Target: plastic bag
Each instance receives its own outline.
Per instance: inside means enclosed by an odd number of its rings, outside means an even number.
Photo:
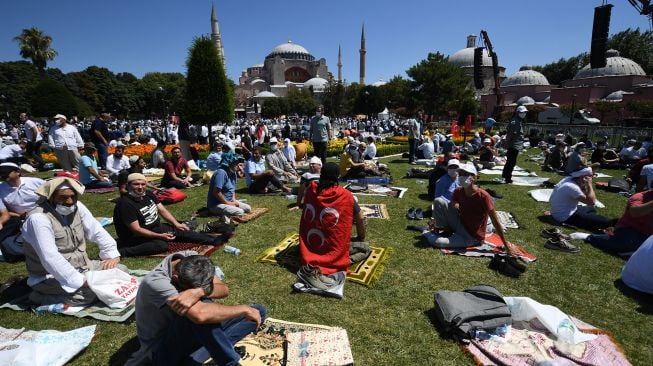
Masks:
[[[116,268],[106,270],[86,272],[86,278],[88,285],[101,301],[111,308],[115,308],[119,309],[125,307],[135,300],[139,284],[137,279],[122,271]]]

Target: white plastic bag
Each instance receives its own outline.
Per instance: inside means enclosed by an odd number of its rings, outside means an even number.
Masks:
[[[139,284],[137,279],[122,271],[116,268],[107,270],[95,271],[90,271],[86,272],[86,277],[88,285],[101,301],[111,308],[115,308],[119,309],[125,307],[135,300]]]

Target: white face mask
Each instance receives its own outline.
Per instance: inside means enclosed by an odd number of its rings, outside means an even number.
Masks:
[[[522,119],[524,119],[526,117],[526,113],[525,112],[522,112],[518,113],[518,116]]]
[[[458,182],[462,187],[466,188],[472,185],[472,177],[470,176],[459,176],[458,178]]]
[[[278,150],[278,145],[276,144],[272,144],[274,145],[270,145],[270,151],[275,152]]]
[[[62,119],[58,119],[57,121],[56,119],[56,123],[59,127],[60,126],[63,124],[63,120]]]
[[[316,116],[319,117],[323,116],[322,115],[322,112],[316,112]]]
[[[458,176],[457,168],[453,168],[455,169],[447,169],[447,173],[452,179],[456,179]]]
[[[75,212],[76,206],[77,205],[67,206],[57,204],[55,207],[56,212],[63,216],[66,216],[71,214]]]

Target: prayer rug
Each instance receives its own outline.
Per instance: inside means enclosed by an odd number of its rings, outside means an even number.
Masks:
[[[535,189],[537,190],[532,190],[528,192],[529,195],[537,201],[540,202],[549,202],[553,189]],[[598,208],[605,208],[605,205],[601,202],[597,200],[596,199],[595,207]],[[585,206],[585,204],[583,203],[579,203],[580,206]]]
[[[513,326],[506,335],[501,337],[501,341],[473,339],[462,344],[462,348],[472,356],[477,365],[533,365],[545,361],[552,361],[556,364],[591,365],[630,365],[620,346],[603,330],[596,328],[573,317],[570,317],[580,331],[597,335],[595,339],[568,346],[563,350],[556,346],[555,335],[550,334],[537,318],[528,322],[513,322]]]
[[[271,211],[271,208],[267,208],[263,207],[264,208],[252,208],[252,210],[248,213],[244,215],[240,216],[236,216],[231,218],[231,221],[234,221],[238,223],[245,223],[255,219]]]
[[[492,166],[491,170],[495,170],[502,171],[504,167],[504,165],[497,165],[493,167]],[[525,169],[521,167],[517,166],[515,166],[513,170],[513,172],[518,171],[524,171]]]
[[[95,217],[96,219],[103,227],[113,224],[113,218],[111,217]]]
[[[353,282],[370,287],[380,279],[386,264],[393,249],[370,246],[371,252],[368,258],[360,262],[352,264],[348,270],[347,279]],[[257,259],[258,262],[276,264],[287,267],[294,271],[298,270],[300,266],[299,249],[299,234],[295,233],[289,235],[274,247],[266,249]]]
[[[506,228],[518,229],[520,227],[514,218],[514,217],[511,213],[504,211],[496,211],[498,217],[503,227]]]
[[[363,214],[364,218],[388,219],[389,219],[389,215],[385,204],[358,204]]]
[[[355,179],[347,179],[343,181],[361,186],[366,186],[370,184],[381,185],[386,185],[392,183],[392,176],[372,176],[368,177]]]
[[[478,172],[479,174],[490,175],[500,175],[502,174],[502,170],[492,169],[483,169]],[[513,177],[524,176],[522,177],[531,176],[536,176],[536,174],[531,172],[530,174],[529,172],[522,170],[514,170],[512,174]]]
[[[408,189],[409,188],[395,187],[389,187],[378,185],[373,185],[371,183],[366,191],[358,192],[353,193],[359,195],[377,196],[392,197],[403,198],[403,196]]]
[[[135,313],[135,302],[133,302],[126,307],[121,309],[113,309],[98,301],[95,305],[84,307],[72,307],[60,314],[65,315],[69,315],[80,318],[87,317],[103,321],[112,322],[125,322]],[[26,277],[12,280],[0,286],[0,309],[7,309],[19,311],[24,310],[30,310],[33,306],[28,297],[31,289],[26,282]],[[135,277],[140,281],[150,271],[140,270],[130,270],[129,274]]]
[[[191,250],[196,252],[200,255],[208,257],[223,245],[216,246],[210,245],[206,245],[194,243],[174,242],[170,242],[168,246],[168,250],[166,252],[150,255],[147,257],[158,258],[164,258],[171,254],[178,253],[176,252]]]
[[[87,188],[85,189],[85,193],[95,193],[99,194],[115,192],[118,191],[118,187],[105,187],[103,188]]]
[[[322,331],[327,332],[341,329],[339,328],[313,324],[309,324],[289,322],[272,318],[267,318],[257,333],[248,335],[234,346],[237,349],[244,349],[244,355],[241,359],[240,364],[244,366],[281,366],[286,364],[286,354],[285,350],[286,336],[291,333],[311,331]]]
[[[516,176],[512,178],[512,183],[513,185],[522,186],[539,186],[543,184],[544,182],[548,182],[550,178],[543,177],[527,176],[521,177],[523,176]]]
[[[304,331],[287,334],[286,366],[325,365],[332,365],[336,366],[347,365],[353,365],[353,358],[347,333],[345,329],[339,329],[330,331]]]
[[[442,254],[454,254],[471,257],[493,257],[496,253],[500,253],[504,252],[504,246],[500,238],[496,233],[486,235],[484,243],[482,245],[463,248],[441,249]],[[535,255],[529,253],[524,249],[513,243],[516,248],[516,252],[517,256],[526,262],[532,262],[537,259]]]

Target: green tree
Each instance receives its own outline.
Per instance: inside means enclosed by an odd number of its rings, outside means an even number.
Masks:
[[[385,103],[381,90],[377,87],[371,85],[367,85],[360,89],[354,103],[354,112],[357,114],[364,114],[370,117],[376,117],[379,112],[383,111]]]
[[[322,97],[323,99],[324,110],[325,114],[333,117],[337,117],[342,116],[344,111],[345,105],[345,89],[342,83],[332,80],[327,83]]]
[[[360,91],[364,86],[355,82],[346,87],[345,91],[344,110],[344,115],[355,115],[354,109],[355,111],[355,103]]]
[[[415,95],[420,107],[428,114],[439,116],[440,115],[448,115],[449,112],[458,108],[461,102],[467,98],[471,98],[473,94],[472,90],[466,88],[469,82],[469,77],[463,69],[449,63],[447,58],[439,53],[429,53],[426,60],[422,60],[419,64],[413,66],[407,71],[407,75],[413,79],[412,85]]]
[[[316,110],[318,103],[309,91],[307,90],[294,87],[290,87],[286,98],[288,105],[288,112],[292,114],[305,115],[310,115]]]
[[[589,63],[589,53],[582,53],[568,59],[560,58],[558,61],[541,66],[533,66],[532,69],[541,73],[545,76],[551,85],[560,85],[563,81],[572,79],[580,69]]]
[[[412,89],[411,81],[402,77],[397,75],[385,84],[380,87],[380,90],[384,97],[388,109],[392,112],[405,117],[412,116],[415,114],[415,107],[416,103]]]
[[[57,52],[51,48],[52,38],[44,33],[35,27],[23,29],[20,35],[13,38],[19,45],[21,58],[30,59],[39,72],[40,77],[45,78],[45,70],[48,61],[52,60],[57,56]]]
[[[142,113],[147,116],[156,115],[165,115],[169,112],[177,112],[183,114],[184,110],[185,98],[186,79],[184,75],[180,73],[164,73],[154,72],[145,74],[137,83],[137,91],[142,95],[143,101],[141,108]]]
[[[267,118],[274,118],[288,113],[288,103],[286,98],[266,98],[262,103],[262,108],[261,113],[262,117]]]
[[[10,118],[16,120],[17,115],[21,112],[25,112],[30,111],[32,93],[36,84],[39,82],[39,76],[37,70],[28,61],[14,61],[0,63],[0,111],[3,119],[8,111]]]
[[[60,83],[51,79],[45,78],[36,85],[31,101],[31,114],[35,116],[44,117],[51,117],[58,113],[61,113],[68,116],[78,115],[79,109],[78,103],[74,96]]]
[[[233,120],[234,112],[234,93],[232,85],[226,76],[225,71],[214,44],[212,40],[205,36],[195,38],[189,52],[187,63],[187,76],[184,115],[190,123],[201,124],[215,123],[219,121],[229,123]]]
[[[639,64],[643,68],[647,75],[653,74],[653,31],[649,30],[648,31],[640,32],[639,28],[635,29],[628,28],[628,29],[615,34],[610,37],[607,43],[607,49],[615,49],[620,52],[620,56],[631,59]]]

